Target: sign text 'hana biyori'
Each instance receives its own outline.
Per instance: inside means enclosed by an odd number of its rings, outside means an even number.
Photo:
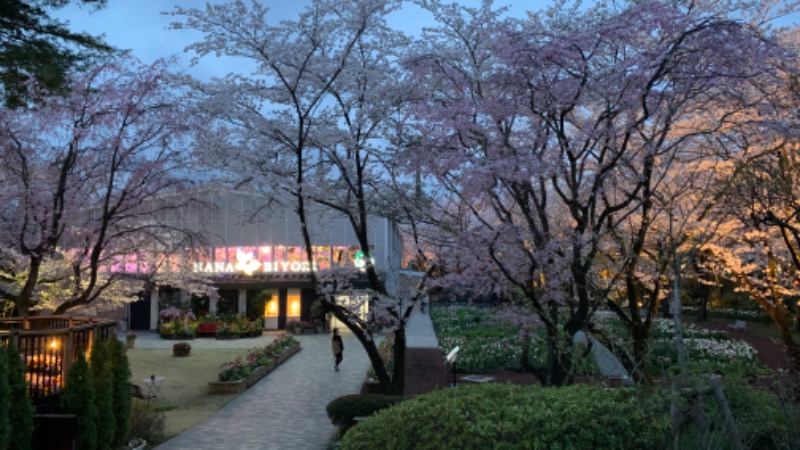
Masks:
[[[280,272],[297,273],[310,272],[312,265],[307,261],[275,261],[265,262],[259,261],[254,257],[253,252],[244,252],[237,249],[236,258],[236,262],[193,262],[193,271],[196,273],[210,273],[214,274],[227,273],[236,273],[241,272],[249,276],[258,273],[273,273]],[[314,271],[318,270],[314,262]]]

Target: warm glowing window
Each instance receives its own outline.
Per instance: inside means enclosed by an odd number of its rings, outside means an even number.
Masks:
[[[277,291],[271,291],[265,303],[265,317],[277,317],[279,312],[278,295]]]
[[[298,317],[301,315],[300,289],[288,289],[287,298],[287,302],[288,312],[287,316]]]

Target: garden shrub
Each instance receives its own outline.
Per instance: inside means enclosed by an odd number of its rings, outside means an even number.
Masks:
[[[160,441],[165,427],[165,417],[163,412],[157,411],[151,408],[146,401],[138,399],[134,399],[131,405],[130,418],[130,428],[128,436],[128,441],[138,439],[142,439],[151,443]]]
[[[113,402],[113,377],[109,357],[107,343],[97,339],[92,347],[90,370],[92,386],[94,393],[95,425],[97,436],[97,448],[102,449],[110,448],[115,435],[114,430],[115,424]]]
[[[0,449],[6,449],[8,448],[11,431],[11,423],[9,418],[10,406],[9,371],[7,356],[6,351],[0,351]]]
[[[61,395],[61,404],[65,412],[77,415],[77,426],[75,448],[86,449],[95,449],[97,442],[97,433],[95,420],[96,416],[94,401],[94,392],[89,367],[84,354],[80,353],[78,357],[69,370],[66,381],[66,386]]]
[[[326,409],[328,416],[333,424],[339,427],[341,432],[344,432],[355,424],[354,417],[365,416],[370,416],[377,411],[394,405],[404,400],[403,396],[376,394],[354,394],[340,397],[332,401],[327,405]]]
[[[742,440],[743,447],[762,450],[785,448],[798,448],[800,442],[796,423],[800,423],[800,412],[797,405],[790,402],[782,403],[778,395],[766,388],[750,385],[745,379],[725,377],[724,392]],[[725,425],[724,416],[720,406],[713,393],[709,393],[704,396],[700,409],[689,409],[689,405],[685,405],[688,411],[701,415],[708,424],[707,436],[702,436],[694,423],[681,428],[681,448],[699,448],[698,442],[703,442],[706,448],[730,448],[729,435]]]
[[[576,385],[559,388],[547,388],[501,384],[487,384],[437,391],[405,401],[391,408],[376,412],[369,420],[355,426],[345,434],[342,444],[344,450],[385,448],[400,449],[507,449],[518,448],[541,449],[580,449],[599,448],[608,449],[643,448],[654,449],[667,447],[670,421],[666,397],[654,391],[637,391],[629,389],[608,389],[596,386]]]
[[[172,349],[173,351],[173,356],[182,357],[189,356],[191,352],[191,345],[187,342],[179,342],[174,344]]]
[[[112,444],[113,448],[118,448],[125,444],[128,432],[131,404],[131,397],[129,381],[130,379],[130,366],[128,361],[124,344],[116,339],[111,339],[108,343],[109,360],[112,370],[112,402],[114,413],[114,438]]]
[[[13,425],[10,433],[9,442],[14,444],[14,450],[29,450],[31,446],[31,439],[34,428],[34,408],[28,393],[28,387],[25,377],[26,368],[16,347],[10,345],[6,347],[8,370],[8,393],[9,405],[14,405],[9,407],[8,420]]]

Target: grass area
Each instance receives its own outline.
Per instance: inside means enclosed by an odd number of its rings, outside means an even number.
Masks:
[[[192,349],[190,357],[173,357],[171,349],[128,349],[127,353],[132,373],[131,382],[138,385],[146,392],[143,380],[153,375],[165,378],[161,388],[164,397],[149,400],[152,408],[165,412],[166,420],[164,436],[168,440],[211,416],[234,399],[238,395],[208,395],[208,382],[217,380],[220,365],[246,353],[246,349]]]

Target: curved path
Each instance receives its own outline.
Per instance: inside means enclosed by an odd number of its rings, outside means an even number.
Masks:
[[[330,401],[340,396],[359,392],[369,366],[367,355],[360,344],[346,329],[342,334],[345,347],[345,358],[338,372],[334,370],[330,344],[330,334],[298,335],[302,350],[207,420],[155,448],[159,450],[199,450],[208,449],[263,450],[267,449],[286,450],[299,449],[306,450],[325,449],[336,430],[327,415],[325,408]]]

